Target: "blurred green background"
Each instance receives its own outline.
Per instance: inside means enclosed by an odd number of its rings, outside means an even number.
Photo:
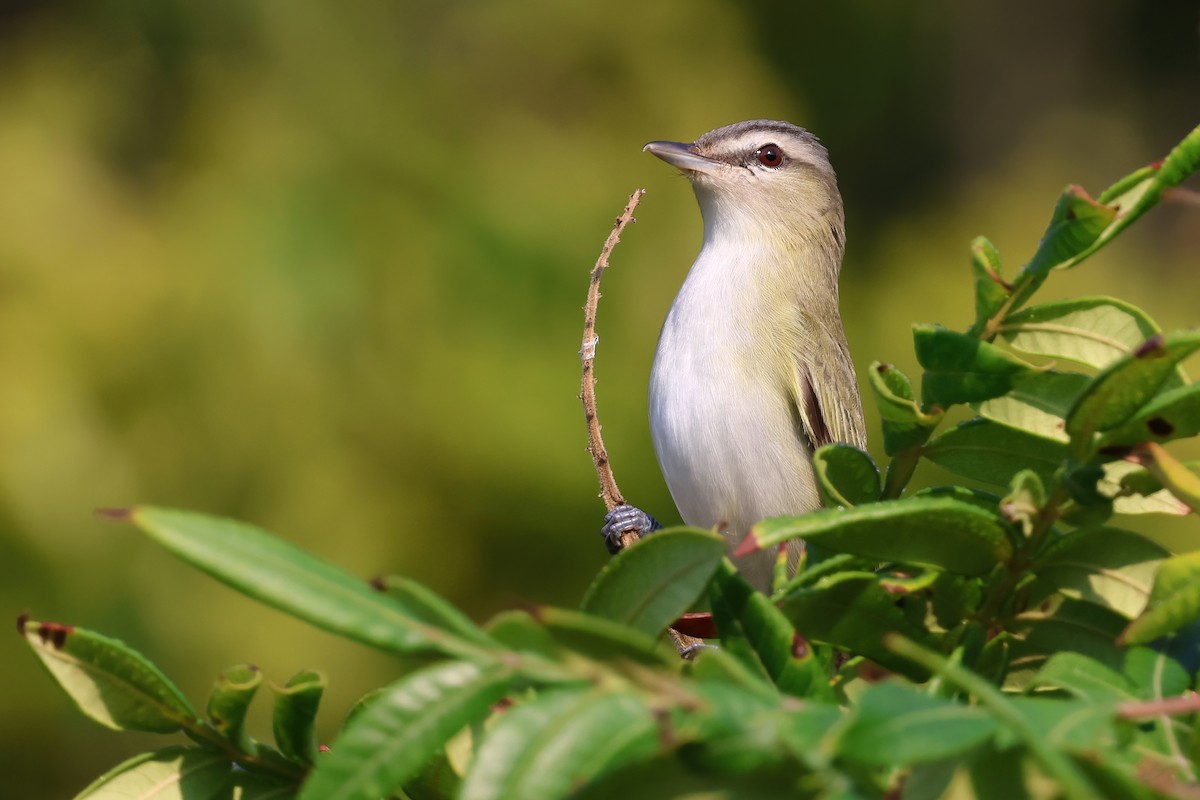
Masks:
[[[93,508],[151,502],[234,516],[267,527],[365,577],[391,571],[417,577],[479,618],[523,602],[573,604],[606,556],[597,534],[602,514],[577,399],[582,305],[590,267],[615,215],[636,186],[649,191],[608,272],[600,313],[599,406],[617,476],[627,496],[667,521],[677,520],[653,458],[645,415],[645,386],[659,325],[699,245],[700,219],[686,182],[639,149],[648,139],[689,139],[741,118],[785,118],[812,128],[828,145],[846,197],[849,238],[842,299],[859,371],[877,357],[915,373],[907,327],[918,320],[964,327],[972,314],[967,243],[979,233],[996,241],[1011,272],[1032,252],[1059,191],[1073,181],[1093,190],[1161,155],[1200,120],[1200,14],[1193,0],[981,4],[977,2],[782,4],[712,0],[587,3],[550,1],[342,3],[0,0],[0,601],[2,610],[87,626],[120,638],[153,657],[199,703],[220,668],[249,660],[279,683],[300,667],[322,667],[332,681],[322,721],[327,738],[355,696],[397,674],[397,663],[264,610],[182,566],[127,528],[95,519]],[[63,798],[153,738],[105,732],[74,712],[14,635],[0,640],[0,798]],[[1200,208],[1168,204],[1079,270],[1053,278],[1044,295],[1115,294],[1147,308],[1168,330],[1200,323]],[[1195,520],[1137,523],[1183,547],[1200,532]]]

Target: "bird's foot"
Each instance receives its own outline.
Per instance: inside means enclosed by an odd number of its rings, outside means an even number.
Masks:
[[[720,649],[718,646],[702,642],[698,642],[687,647],[679,652],[680,657],[685,660],[694,660],[698,654],[707,649],[711,649],[716,650]]]
[[[652,516],[632,505],[626,504],[616,507],[605,516],[605,522],[601,530],[609,554],[616,554],[622,549],[621,538],[622,534],[632,531],[637,531],[643,536],[661,528],[661,524]]]

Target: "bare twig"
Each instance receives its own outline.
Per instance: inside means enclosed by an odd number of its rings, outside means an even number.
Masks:
[[[596,319],[598,304],[601,296],[600,283],[603,272],[608,266],[608,260],[618,242],[621,234],[628,223],[635,221],[632,214],[646,190],[638,188],[632,195],[605,242],[592,272],[585,308],[585,320],[581,350],[582,374],[580,399],[583,405],[588,429],[588,450],[592,457],[601,489],[600,495],[609,511],[625,503],[614,477],[601,433],[601,427],[598,419],[595,391],[594,362],[598,340],[596,332]],[[622,535],[622,546],[627,547],[639,538],[639,532],[631,531]]]
[[[602,437],[598,418],[595,391],[594,362],[598,340],[596,332],[596,320],[598,304],[601,297],[600,281],[609,259],[625,227],[636,219],[632,215],[646,190],[640,188],[634,191],[605,242],[591,275],[585,310],[585,322],[581,349],[582,375],[580,399],[583,405],[588,429],[588,450],[592,457],[601,490],[600,494],[608,511],[626,503],[617,485]],[[684,635],[673,629],[667,629],[678,651],[687,658],[696,644],[703,644],[703,640]],[[621,547],[626,548],[637,542],[643,532],[633,529],[621,533]]]

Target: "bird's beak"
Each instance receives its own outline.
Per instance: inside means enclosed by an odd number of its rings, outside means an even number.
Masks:
[[[684,143],[669,141],[652,141],[644,146],[643,152],[648,152],[685,172],[713,173],[729,166],[725,163],[699,155],[692,150],[692,145]]]

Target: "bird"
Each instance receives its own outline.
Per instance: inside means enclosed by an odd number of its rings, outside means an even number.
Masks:
[[[651,436],[661,471],[681,517],[687,525],[722,530],[731,551],[754,523],[766,517],[806,513],[822,505],[811,462],[814,450],[835,441],[866,449],[861,399],[840,313],[838,280],[845,248],[844,207],[827,150],[812,133],[787,121],[751,120],[716,128],[690,143],[652,140],[643,149],[681,171],[691,182],[703,219],[703,243],[664,321],[648,385]],[[619,506],[607,514],[602,532],[611,553],[619,549],[620,534],[634,527],[646,533],[661,526],[653,516],[632,505]],[[770,592],[774,560],[771,552],[758,552],[738,561],[738,570],[755,588]],[[789,560],[795,565],[803,545],[792,541]]]

